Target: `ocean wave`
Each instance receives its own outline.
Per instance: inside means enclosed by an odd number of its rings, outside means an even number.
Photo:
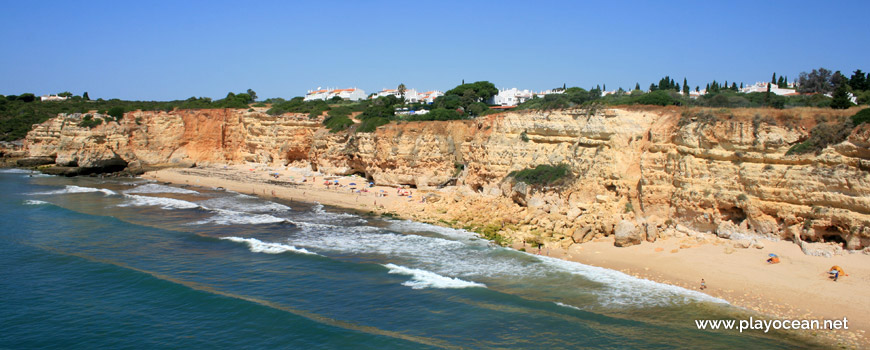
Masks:
[[[302,254],[319,255],[303,248],[297,248],[295,246],[277,243],[265,242],[259,240],[255,238],[244,238],[231,236],[233,237],[222,237],[223,240],[228,240],[239,243],[244,243],[248,245],[251,252],[271,254],[278,254],[286,252],[300,253]]]
[[[556,305],[572,309],[577,310],[582,310],[581,308],[571,305],[566,304],[559,302],[555,302]]]
[[[24,203],[26,205],[38,205],[51,204],[49,203],[44,201],[38,200],[25,200]]]
[[[265,201],[258,198],[239,194],[231,197],[221,197],[208,199],[200,202],[200,205],[208,209],[225,210],[247,212],[271,212],[286,211],[293,210],[288,206],[270,201]]]
[[[4,169],[0,169],[0,173],[19,174],[27,174],[32,172],[32,170],[23,169],[15,168],[6,168]]]
[[[157,206],[166,209],[192,209],[200,207],[198,204],[192,202],[171,198],[123,194],[129,200],[124,203],[118,205],[119,207],[140,206]]]
[[[441,289],[448,289],[469,288],[473,287],[486,288],[484,284],[464,280],[457,278],[446,277],[429,271],[418,269],[414,269],[389,263],[383,266],[389,269],[389,274],[398,274],[411,276],[412,279],[401,284],[415,289],[434,288]]]
[[[290,223],[289,220],[266,214],[254,214],[229,210],[215,209],[210,209],[218,214],[209,218],[192,223],[198,225],[205,224],[232,225],[250,225],[276,223]]]
[[[82,187],[73,185],[67,185],[64,189],[54,190],[54,191],[31,193],[34,195],[50,195],[61,194],[84,193],[101,192],[107,195],[114,195],[118,193],[108,189],[86,187]]]
[[[389,227],[392,230],[403,232],[432,232],[449,238],[470,239],[474,239],[479,238],[477,234],[466,230],[449,228],[425,223],[416,222],[408,220],[392,220]]]
[[[604,288],[599,299],[600,304],[611,307],[652,306],[665,306],[677,304],[684,304],[694,302],[707,302],[729,304],[725,300],[713,297],[703,293],[679,287],[631,276],[618,271],[544,256],[537,256],[546,266],[572,274],[581,276],[589,280],[602,284]]]
[[[124,193],[168,193],[191,194],[198,194],[199,192],[183,188],[163,185],[155,183],[149,183],[127,190],[125,190]]]

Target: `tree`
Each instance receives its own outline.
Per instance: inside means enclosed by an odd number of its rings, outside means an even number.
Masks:
[[[401,83],[400,83],[397,88],[398,92],[402,99],[404,99],[405,95],[406,88],[405,84]]]
[[[118,106],[114,107],[113,107],[108,110],[107,114],[117,119],[119,119],[123,117],[125,110],[123,107]]]
[[[832,97],[831,108],[836,109],[845,109],[850,108],[852,104],[848,96],[848,87],[845,79],[843,77],[838,85]]]
[[[634,90],[640,90],[639,82],[638,84],[637,82]]]
[[[737,82],[732,82],[731,89],[731,90],[735,91],[739,91],[738,90],[736,83]]]
[[[68,98],[73,96],[73,94],[72,93],[68,91],[64,91],[64,92],[59,93],[56,95],[62,97],[66,97]]]
[[[771,84],[777,84],[777,80],[776,73],[774,72],[771,80]]]
[[[85,101],[89,101],[90,99],[88,93],[89,92],[84,92],[82,96],[82,97]]]
[[[250,100],[249,103],[252,102],[256,101],[258,97],[256,93],[256,92],[251,89],[247,89],[246,93],[250,96]]]
[[[870,90],[868,87],[868,78],[866,74],[860,69],[856,69],[853,73],[849,81],[849,85],[851,86],[853,90]]]
[[[684,76],[683,89],[683,94],[688,96],[690,92],[690,89],[688,83],[687,85],[687,80]]]
[[[824,94],[832,92],[834,88],[832,81],[832,72],[824,68],[819,68],[818,70],[814,69],[809,73],[804,72],[800,73],[799,80],[799,86],[798,91],[802,93],[819,93]]]
[[[36,98],[34,94],[30,93],[23,93],[16,98],[24,102],[33,102],[35,99]]]

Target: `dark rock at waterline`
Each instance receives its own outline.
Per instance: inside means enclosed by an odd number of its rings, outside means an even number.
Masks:
[[[46,174],[53,175],[57,175],[70,177],[80,175],[81,173],[81,167],[72,167],[54,166],[50,167],[39,170]]]
[[[54,164],[56,160],[52,157],[30,157],[26,158],[17,159],[16,164],[21,167],[34,167],[43,165]]]

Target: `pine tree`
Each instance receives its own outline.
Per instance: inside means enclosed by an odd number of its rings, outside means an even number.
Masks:
[[[743,82],[741,82],[740,87],[741,91],[744,87]]]
[[[603,84],[602,87],[602,91],[607,91],[606,86],[606,84]]]
[[[655,84],[651,83],[649,89],[650,92],[657,90],[657,88]]]
[[[739,91],[738,90],[736,83],[737,82],[732,82],[731,90],[735,91]]]
[[[86,101],[89,101],[90,99],[88,93],[89,92],[84,92],[82,96],[82,99]]]
[[[699,86],[696,86],[696,87],[695,91],[699,93],[700,91]]]
[[[687,96],[689,95],[690,91],[689,84],[688,86],[686,78],[684,78],[683,89],[683,94]]]
[[[851,106],[851,102],[848,97],[847,85],[844,81],[843,83],[839,84],[834,93],[832,97],[831,108],[836,109],[846,109]]]
[[[776,84],[776,73],[774,72],[772,77],[771,84]]]
[[[675,91],[679,91],[681,90],[680,87],[679,83],[678,82],[674,88]]]
[[[705,92],[709,93],[710,91],[710,85],[709,83],[706,85]]]
[[[635,90],[640,90],[640,88],[639,83],[636,83]]]

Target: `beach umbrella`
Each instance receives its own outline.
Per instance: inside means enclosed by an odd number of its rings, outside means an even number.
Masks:
[[[358,184],[354,183],[351,183],[348,185],[352,186],[356,186]]]
[[[338,180],[334,180],[334,183],[338,184],[340,182]]]
[[[777,255],[772,253],[771,254],[770,252],[769,257],[777,257]]]

